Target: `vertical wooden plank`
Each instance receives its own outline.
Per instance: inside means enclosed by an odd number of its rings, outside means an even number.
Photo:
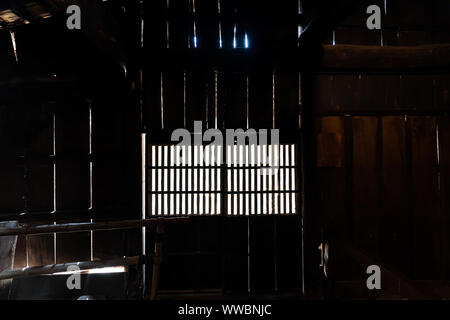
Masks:
[[[353,208],[355,232],[355,242],[358,247],[369,254],[374,257],[378,257],[379,251],[379,241],[378,226],[379,228],[378,177],[377,143],[378,119],[375,117],[352,117],[353,133]]]
[[[402,274],[409,275],[410,270],[409,249],[411,245],[409,235],[409,222],[411,217],[408,207],[407,162],[406,164],[406,122],[404,117],[400,116],[388,116],[382,118],[382,207],[380,211],[380,248],[381,258],[384,263],[394,268]]]
[[[438,207],[437,188],[437,162],[436,129],[436,117],[425,116],[427,117],[409,117],[409,127],[411,139],[411,153],[412,187],[413,197],[412,202],[413,208],[412,219],[414,255],[413,260],[413,277],[416,279],[435,279],[439,277],[439,273],[441,269],[440,219]]]

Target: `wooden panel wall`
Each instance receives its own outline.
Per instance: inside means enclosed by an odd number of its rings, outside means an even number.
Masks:
[[[162,0],[146,5],[146,18],[162,12],[157,19],[150,19],[151,28],[146,26],[143,63],[145,126],[149,129],[148,140],[157,143],[168,143],[172,129],[182,128],[193,129],[194,121],[202,121],[204,131],[208,128],[228,129],[249,128],[262,129],[281,128],[281,136],[284,131],[292,133],[290,142],[297,143],[299,136],[299,72],[295,69],[277,70],[274,61],[259,60],[258,50],[277,50],[288,47],[294,48],[297,44],[298,1],[287,1],[274,7],[255,1],[194,1],[182,0],[166,2]],[[240,292],[273,292],[277,289],[299,289],[301,281],[301,237],[297,217],[270,217],[259,219],[211,217],[195,217],[189,225],[169,226],[167,232],[167,258],[164,263],[161,285],[163,289],[188,289],[223,288],[227,291]],[[245,33],[249,39],[249,49],[245,48]],[[236,29],[235,48],[233,48],[235,25]],[[193,43],[197,35],[197,49]],[[167,140],[157,139],[162,134]],[[155,52],[159,58],[153,61]]]
[[[317,187],[319,192],[315,206],[321,216],[326,230],[333,230],[338,239],[348,241],[366,253],[376,261],[380,261],[390,268],[413,279],[446,279],[448,272],[448,259],[445,251],[448,245],[448,212],[446,194],[449,177],[447,165],[448,133],[447,117],[427,116],[405,116],[351,116],[321,117],[316,119],[317,164]],[[346,176],[339,167],[350,153],[352,161]],[[340,125],[331,127],[332,133],[326,133],[326,125],[333,122]],[[345,118],[351,119],[351,127],[342,128]],[[350,146],[341,147],[341,140],[354,141]],[[344,186],[350,176],[351,188]]]

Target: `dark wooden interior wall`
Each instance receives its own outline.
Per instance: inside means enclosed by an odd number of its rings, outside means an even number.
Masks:
[[[364,69],[323,69],[309,79],[313,82],[309,86],[314,93],[306,106],[313,108],[314,120],[315,148],[313,159],[314,173],[312,194],[313,202],[310,213],[320,218],[318,225],[323,227],[331,243],[335,242],[335,250],[346,243],[356,247],[387,268],[414,280],[448,280],[449,273],[448,248],[449,186],[448,152],[450,148],[448,119],[450,76],[446,70],[398,70],[370,71],[371,65]],[[387,0],[387,14],[382,17],[382,31],[370,31],[365,26],[367,6],[378,1],[366,1],[335,29],[335,45],[346,44],[380,46],[383,36],[383,46],[436,44],[449,42],[450,21],[448,17],[450,9],[448,1],[391,1]],[[362,287],[366,267],[360,265],[341,252],[335,252],[333,263],[336,279],[340,281],[355,281]],[[324,44],[332,44],[333,34]],[[383,1],[379,1],[380,8],[384,9]]]
[[[257,129],[281,128],[281,136],[288,137],[293,133],[289,142],[295,143],[299,142],[299,71],[295,68],[279,68],[262,50],[295,49],[297,44],[298,1],[285,1],[275,7],[258,1],[196,1],[195,13],[191,1],[171,1],[168,8],[166,1],[155,1],[145,7],[145,39],[142,53],[144,88],[144,111],[149,143],[169,143],[171,130],[179,128],[193,129],[194,121],[202,121],[204,130],[216,127],[221,130],[251,127]],[[299,217],[271,217],[239,218],[223,217],[193,217],[189,225],[167,226],[167,249],[162,272],[161,289],[223,289],[228,292],[245,293],[250,289],[251,293],[272,292],[279,290],[298,290],[301,286],[301,239]],[[198,47],[194,48],[192,26],[196,23]],[[237,27],[237,48],[233,49],[233,30],[235,23]],[[221,24],[223,49],[219,49],[219,24]],[[247,31],[250,48],[244,49],[244,35]],[[170,29],[167,37],[167,23]],[[217,7],[220,2],[220,13]]]
[[[7,81],[14,75],[17,83],[10,84],[6,81],[1,85],[0,114],[1,143],[0,218],[16,219],[28,224],[68,220],[73,221],[108,218],[135,218],[139,216],[139,139],[138,111],[129,106],[127,86],[121,68],[109,61],[78,32],[71,33],[61,26],[61,21],[26,26],[15,31],[19,61],[15,62],[8,30],[0,31],[3,45],[2,75]],[[54,251],[54,235],[19,237],[14,267],[30,266],[48,264],[70,261],[90,260],[91,233],[56,235],[56,255]],[[136,231],[124,232],[93,232],[93,258],[123,257],[124,252],[138,253],[140,242]],[[92,154],[89,154],[89,107],[92,111]],[[92,162],[92,209],[90,190],[90,162]],[[130,239],[129,249],[123,242],[124,237]],[[56,164],[56,182],[53,173],[53,164]],[[55,205],[54,198],[54,182],[56,186]]]

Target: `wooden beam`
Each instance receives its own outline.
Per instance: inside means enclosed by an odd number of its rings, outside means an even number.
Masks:
[[[143,257],[137,256],[132,257],[126,257],[122,259],[99,261],[76,262],[61,264],[55,264],[42,266],[38,266],[25,268],[17,269],[6,271],[0,273],[0,280],[20,278],[42,275],[51,275],[57,273],[67,272],[68,268],[71,266],[77,266],[81,271],[86,270],[103,268],[108,267],[116,267],[133,265],[137,265],[143,262]]]
[[[141,220],[127,220],[103,222],[73,223],[61,224],[45,225],[29,227],[11,228],[6,228],[0,229],[0,236],[41,234],[62,233],[67,233],[88,231],[101,230],[114,230],[133,229],[143,227],[156,226],[164,224],[183,223],[189,221],[189,218],[180,217],[182,218],[160,218]]]
[[[320,69],[328,69],[373,70],[395,70],[412,69],[410,70],[437,69],[442,70],[446,68],[450,68],[450,44],[441,44],[437,45],[411,46],[407,47],[387,46],[386,47],[376,46],[344,45],[323,45],[323,55]]]

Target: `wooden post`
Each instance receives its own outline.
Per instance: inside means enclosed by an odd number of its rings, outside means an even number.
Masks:
[[[150,300],[155,300],[156,298],[158,287],[160,268],[162,261],[163,238],[164,232],[164,223],[159,223],[156,228],[156,236],[154,252],[153,265],[152,283]]]

